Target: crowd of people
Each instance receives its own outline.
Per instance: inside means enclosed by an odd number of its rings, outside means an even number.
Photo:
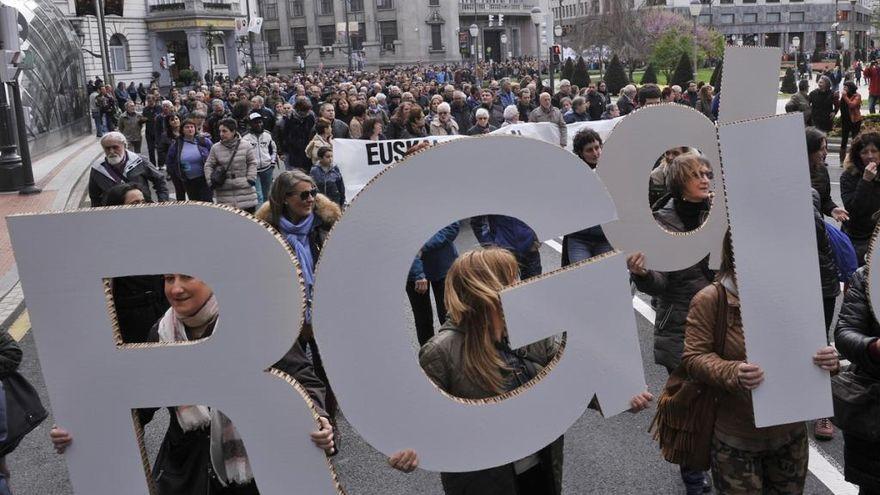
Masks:
[[[106,158],[92,167],[88,190],[92,207],[170,201],[169,181],[177,199],[215,202],[248,211],[280,233],[297,257],[309,300],[323,243],[347,204],[343,176],[334,162],[334,138],[377,140],[461,134],[478,135],[519,122],[549,122],[559,126],[561,146],[571,138],[575,155],[591,168],[599,166],[604,141],[589,127],[567,137],[567,123],[615,118],[652,104],[680,103],[716,120],[719,100],[710,84],[693,82],[685,88],[629,85],[614,102],[603,81],[581,89],[563,79],[552,93],[540,79],[539,67],[507,65],[502,75],[460,68],[415,66],[371,73],[324,72],[215,81],[183,92],[174,88],[165,96],[156,88],[96,86],[89,100]],[[729,233],[720,271],[710,270],[707,258],[686,269],[668,272],[647,269],[644,253],[629,254],[627,264],[633,286],[651,297],[657,316],[654,326],[654,360],[673,377],[685,376],[711,390],[717,412],[709,427],[703,460],[679,464],[687,494],[715,491],[727,494],[802,493],[807,474],[808,427],[804,422],[756,429],[750,395],[764,380],[761,364],[747,361]],[[519,219],[490,214],[450,224],[425,241],[400,289],[408,295],[414,316],[420,364],[438,389],[464,399],[487,399],[507,394],[535,378],[560,353],[560,342],[552,338],[518,350],[510,349],[498,291],[508,285],[544,272],[536,233]],[[880,381],[880,327],[867,301],[865,256],[880,213],[880,133],[856,131],[841,180],[842,206],[832,201],[827,166],[827,117],[821,109],[858,96],[826,98],[831,86],[827,80],[808,96],[806,140],[813,188],[825,324],[837,347],[824,346],[811,356],[790,356],[786,359],[810,359],[828,374],[840,372],[838,352],[852,363],[848,371],[869,380]],[[170,408],[171,423],[152,471],[160,493],[258,493],[242,444],[231,427],[212,432],[211,420],[230,423],[219,411],[194,405]],[[221,311],[208,285],[184,273],[126,278],[111,281],[122,342],[180,342],[208,337]],[[699,228],[711,209],[714,170],[698,151],[687,147],[671,149],[657,159],[647,187],[655,219],[669,232],[686,232]],[[562,437],[534,454],[505,466],[468,473],[441,473],[446,494],[560,494],[562,478]],[[307,390],[323,415],[310,439],[329,455],[335,454],[336,401],[322,365],[308,306],[299,340],[275,367],[290,372]],[[861,487],[861,495],[880,495],[880,440],[844,431],[847,479]],[[613,251],[600,225],[564,236],[562,266]],[[418,452],[403,450],[389,458],[390,467],[407,472],[418,467]],[[481,247],[460,253],[454,242],[468,224]],[[811,434],[820,440],[835,436],[830,417],[814,422]],[[61,453],[73,442],[73,433],[56,426],[50,436]],[[648,408],[655,398],[646,390],[630,399],[633,414]],[[848,283],[835,328],[831,327],[842,280]],[[141,410],[138,418],[148,423],[155,410]],[[226,465],[226,474],[208,470],[211,465]]]

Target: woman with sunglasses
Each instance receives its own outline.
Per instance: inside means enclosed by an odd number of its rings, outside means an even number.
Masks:
[[[653,305],[656,311],[654,335],[654,354],[655,362],[665,367],[670,374],[680,365],[684,346],[686,320],[691,301],[698,292],[713,282],[714,274],[708,265],[708,256],[691,267],[672,272],[663,272],[645,269],[645,254],[638,252],[628,256],[627,262],[632,280],[640,291],[653,297]],[[686,153],[678,156],[667,166],[666,181],[669,194],[656,203],[661,206],[654,213],[654,217],[661,227],[670,232],[687,232],[699,228],[708,217],[711,204],[713,175],[710,163],[703,157],[694,153]],[[703,489],[708,487],[708,481],[702,470],[693,470],[681,465],[681,475],[689,494],[703,493]]]
[[[311,176],[298,170],[294,170],[281,173],[274,181],[268,201],[260,207],[255,216],[271,225],[283,236],[296,255],[305,285],[307,304],[304,324],[300,337],[300,344],[311,349],[316,372],[327,386],[326,410],[331,418],[335,418],[336,400],[329,388],[318,350],[312,333],[311,320],[311,307],[312,289],[314,282],[314,270],[324,243],[331,229],[342,213],[340,207],[329,198],[319,193],[316,184]]]

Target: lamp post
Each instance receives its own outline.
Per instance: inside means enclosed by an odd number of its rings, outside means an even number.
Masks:
[[[850,14],[850,40],[851,62],[855,57],[856,40],[855,33],[856,11],[856,6],[857,0],[850,0],[851,7]],[[844,68],[844,72],[845,72],[847,68]]]
[[[500,41],[504,48],[501,55],[503,60],[507,53],[507,46],[508,38],[506,33],[502,33],[500,36]]]
[[[469,33],[473,41],[472,48],[472,55],[476,63],[477,57],[477,43],[479,31],[479,27],[475,24],[471,24],[469,28]]]
[[[798,66],[799,58],[799,50],[801,41],[799,37],[796,36],[792,38],[792,44],[795,50],[795,73],[798,74],[800,73],[799,64]]]
[[[697,22],[702,9],[702,4],[700,0],[691,0],[689,7],[690,13],[693,18],[693,68],[694,78],[696,81],[697,75]]]

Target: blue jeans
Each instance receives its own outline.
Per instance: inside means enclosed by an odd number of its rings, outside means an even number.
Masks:
[[[274,167],[258,172],[258,179],[256,182],[255,187],[257,194],[259,203],[261,204],[267,200],[268,202],[271,191],[271,187],[274,176]]]
[[[575,263],[581,261],[609,252],[613,250],[612,246],[605,240],[590,240],[582,239],[571,236],[566,239],[566,246],[570,263]]]
[[[102,137],[105,132],[104,121],[102,112],[92,112],[91,115],[93,119],[95,125],[96,137]]]

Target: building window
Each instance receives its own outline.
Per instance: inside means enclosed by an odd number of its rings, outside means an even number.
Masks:
[[[745,13],[743,16],[743,23],[750,24],[758,23],[757,22],[757,13]]]
[[[364,4],[363,0],[343,0],[349,2],[349,12],[364,12]]]
[[[334,25],[323,25],[319,27],[319,34],[320,42],[321,46],[331,46],[335,44],[336,40],[336,33]]]
[[[303,0],[288,0],[288,15],[291,17],[304,17],[304,9]]]
[[[397,21],[382,21],[379,23],[380,33],[380,40],[383,50],[394,51],[394,46],[393,42],[398,39],[397,26]]]
[[[378,10],[382,10],[393,9],[394,7],[393,0],[376,0],[376,6]]]
[[[306,51],[305,48],[308,43],[308,27],[292,27],[291,30],[291,34],[292,46],[294,47],[296,54],[300,55],[304,55]]]
[[[721,24],[733,24],[734,22],[734,14],[721,14],[720,19]]]
[[[274,20],[278,18],[277,9],[277,0],[265,0],[261,3],[262,13],[262,17],[266,20]]]
[[[431,28],[431,50],[438,51],[443,50],[442,43],[442,25],[435,24],[430,26]]]
[[[698,20],[699,23],[703,25],[711,25],[712,21],[712,15],[710,14],[700,14]]]
[[[333,0],[319,0],[319,15],[332,15],[334,11],[333,8]]]
[[[120,34],[114,34],[109,41],[109,48],[110,68],[112,73],[125,72],[130,70],[127,38]]]
[[[791,12],[790,15],[790,22],[803,22],[804,20],[804,12]]]
[[[212,61],[213,65],[227,65],[226,56],[225,46],[221,44],[213,45],[213,49],[211,53]]]
[[[756,0],[742,0],[742,3],[745,4],[752,4],[757,3]]]
[[[355,33],[354,31],[350,33],[351,45],[353,50],[362,50],[365,39],[366,31],[366,25],[363,21],[358,24],[358,29]]]
[[[781,14],[778,12],[770,12],[766,14],[766,22],[769,23],[780,23],[781,21]]]
[[[440,1],[438,0],[429,0],[429,6],[433,6],[438,7],[440,6]]]
[[[278,53],[278,48],[281,44],[280,35],[280,30],[276,29],[263,29],[263,38],[267,45],[268,52],[273,55]]]

